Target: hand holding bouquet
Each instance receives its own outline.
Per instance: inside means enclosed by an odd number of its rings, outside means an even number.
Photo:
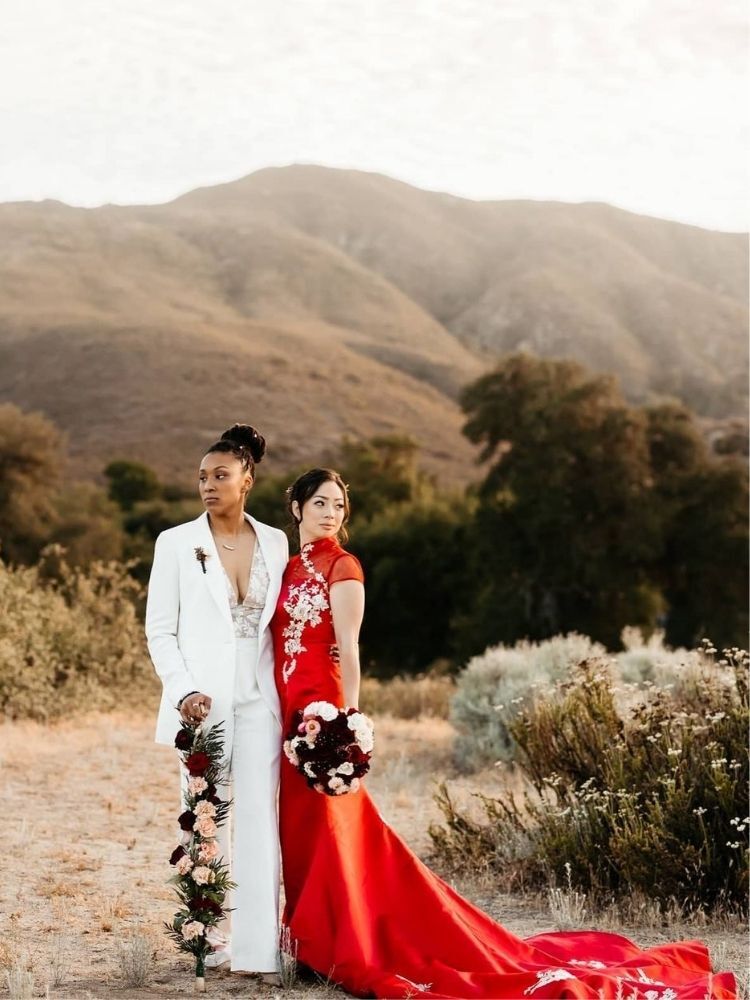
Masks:
[[[286,757],[300,771],[310,787],[319,792],[330,795],[340,795],[358,790],[361,779],[369,770],[371,754],[374,746],[372,721],[355,708],[337,708],[329,702],[317,700],[296,713],[295,728],[288,734],[283,746]]]

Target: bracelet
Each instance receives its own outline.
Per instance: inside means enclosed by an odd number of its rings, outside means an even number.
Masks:
[[[179,712],[183,703],[186,699],[192,695],[200,693],[197,690],[189,692],[181,698],[178,702],[176,707]]]

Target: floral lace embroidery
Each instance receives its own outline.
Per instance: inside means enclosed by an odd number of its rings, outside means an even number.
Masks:
[[[562,968],[553,968],[536,973],[538,981],[524,990],[524,995],[530,995],[536,990],[551,983],[556,981],[575,978],[572,973]]]
[[[649,977],[642,968],[637,968],[637,975],[638,981],[645,984],[661,986],[665,986],[665,984],[661,981],[656,980]]]
[[[306,627],[314,627],[322,622],[322,613],[329,609],[327,582],[323,574],[316,570],[309,553],[313,543],[309,543],[300,550],[301,562],[311,577],[299,584],[290,586],[288,596],[283,606],[290,617],[290,621],[283,631],[285,659],[282,668],[284,683],[288,682],[297,665],[297,656],[307,649],[302,643],[302,636]]]
[[[408,984],[412,988],[416,989],[422,992],[425,992],[431,988],[433,984],[431,983],[417,983],[412,981],[406,977],[399,974],[395,974],[395,978],[397,978]]]
[[[260,621],[265,605],[270,579],[261,547],[256,543],[250,570],[247,592],[242,603],[238,603],[233,586],[226,571],[222,565],[233,624],[235,637],[250,638],[258,636]]]

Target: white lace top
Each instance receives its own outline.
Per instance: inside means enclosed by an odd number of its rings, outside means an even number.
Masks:
[[[265,603],[270,580],[267,568],[260,545],[256,540],[245,597],[243,603],[238,603],[233,586],[225,569],[223,568],[230,608],[234,626],[234,634],[238,637],[257,637],[259,630],[259,623]]]

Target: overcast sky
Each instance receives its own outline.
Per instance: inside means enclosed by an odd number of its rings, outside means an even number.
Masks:
[[[378,171],[426,188],[477,198],[529,198],[606,201],[631,210],[724,230],[748,229],[748,26],[745,0],[249,0],[5,0],[0,29],[0,201],[53,197],[78,205],[164,201],[193,188],[240,177],[261,167],[306,162]]]

